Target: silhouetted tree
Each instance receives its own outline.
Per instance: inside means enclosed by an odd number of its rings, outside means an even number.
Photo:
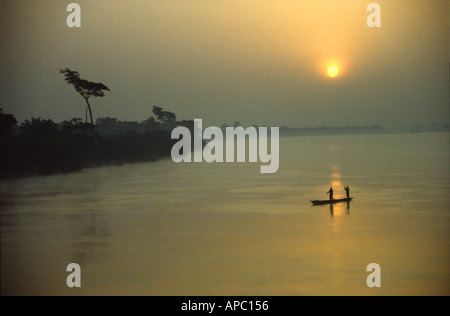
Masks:
[[[85,99],[89,112],[92,126],[94,124],[93,117],[91,107],[89,101],[90,96],[98,97],[102,97],[105,95],[103,90],[110,91],[108,87],[101,83],[97,83],[88,81],[80,78],[78,71],[73,71],[68,68],[64,69],[60,69],[60,73],[61,73],[65,76],[65,80],[68,84],[72,84],[77,92]]]
[[[50,120],[45,120],[38,118],[33,118],[30,120],[26,120],[21,124],[20,129],[22,135],[29,136],[35,138],[39,138],[53,136],[59,134],[58,125]]]
[[[0,136],[2,137],[11,136],[12,132],[16,126],[17,122],[17,120],[12,115],[3,113],[3,109],[0,108]]]
[[[168,125],[173,124],[176,122],[176,116],[175,114],[171,112],[165,111],[160,107],[156,106],[153,107],[153,112],[156,117],[156,119],[164,125]]]
[[[78,134],[86,134],[93,131],[92,130],[91,125],[87,123],[83,123],[81,118],[73,118],[69,121],[64,121],[62,124],[62,130],[64,134],[64,135],[68,136]]]
[[[140,123],[141,128],[140,131],[142,132],[149,131],[160,130],[161,128],[161,123],[157,122],[155,118],[153,116],[144,121]]]

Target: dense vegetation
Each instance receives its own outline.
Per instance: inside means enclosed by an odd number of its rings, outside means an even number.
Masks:
[[[120,130],[118,121],[114,119],[99,119],[97,127],[78,119],[74,119],[57,124],[50,120],[35,118],[27,120],[18,126],[15,118],[0,109],[0,142],[1,146],[0,169],[0,178],[11,177],[60,173],[78,171],[84,168],[113,164],[120,164],[134,162],[147,162],[170,156],[171,149],[174,143],[170,136],[170,132],[174,126],[182,125],[192,128],[192,122],[187,121],[177,122],[175,114],[164,111],[158,107],[154,107],[155,118],[151,118],[135,127],[137,128]]]

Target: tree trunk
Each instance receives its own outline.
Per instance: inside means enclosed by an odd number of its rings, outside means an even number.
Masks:
[[[91,107],[89,103],[88,98],[85,98],[85,102],[86,101],[90,116],[91,122],[91,123],[94,127],[93,118]]]

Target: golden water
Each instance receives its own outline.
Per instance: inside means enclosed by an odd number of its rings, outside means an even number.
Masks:
[[[444,133],[423,134],[299,137],[280,139],[280,170],[275,174],[259,174],[259,164],[176,164],[169,160],[152,163],[96,168],[73,174],[0,181],[1,251],[1,295],[64,295],[403,295],[449,295],[449,133]],[[345,195],[344,186],[349,184],[354,201],[349,204],[311,207],[310,199],[327,199],[325,192],[333,185],[337,197]],[[68,288],[66,266],[73,261],[81,266],[81,288]],[[366,266],[377,262],[381,267],[381,288],[368,288]]]

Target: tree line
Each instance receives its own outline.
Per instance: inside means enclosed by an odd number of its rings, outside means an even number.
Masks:
[[[78,171],[84,168],[93,167],[109,164],[120,164],[134,162],[147,162],[170,156],[171,150],[174,142],[171,138],[171,130],[177,126],[184,126],[193,130],[193,121],[187,121],[177,122],[175,114],[157,106],[152,107],[154,116],[140,123],[134,122],[122,122],[112,118],[99,118],[94,122],[94,117],[90,101],[91,97],[104,97],[106,91],[111,91],[105,84],[90,81],[81,78],[79,72],[66,68],[59,70],[67,84],[72,85],[77,93],[81,95],[85,102],[86,108],[86,116],[84,121],[78,117],[58,124],[50,120],[35,118],[25,121],[19,125],[13,115],[4,113],[0,108],[0,143],[2,151],[0,157],[0,178],[40,175]],[[88,112],[90,120],[88,123]]]
[[[174,126],[184,126],[193,129],[193,122],[189,121],[177,122],[175,114],[155,106],[152,113],[156,116],[137,124],[136,128],[121,129],[121,122],[110,118],[97,120],[97,126],[77,118],[57,124],[53,121],[34,117],[19,124],[11,114],[5,114],[0,108],[0,140],[2,151],[0,162],[0,178],[4,178],[72,172],[79,171],[85,168],[125,163],[154,161],[162,158],[169,157],[174,142],[171,138],[170,132]]]

